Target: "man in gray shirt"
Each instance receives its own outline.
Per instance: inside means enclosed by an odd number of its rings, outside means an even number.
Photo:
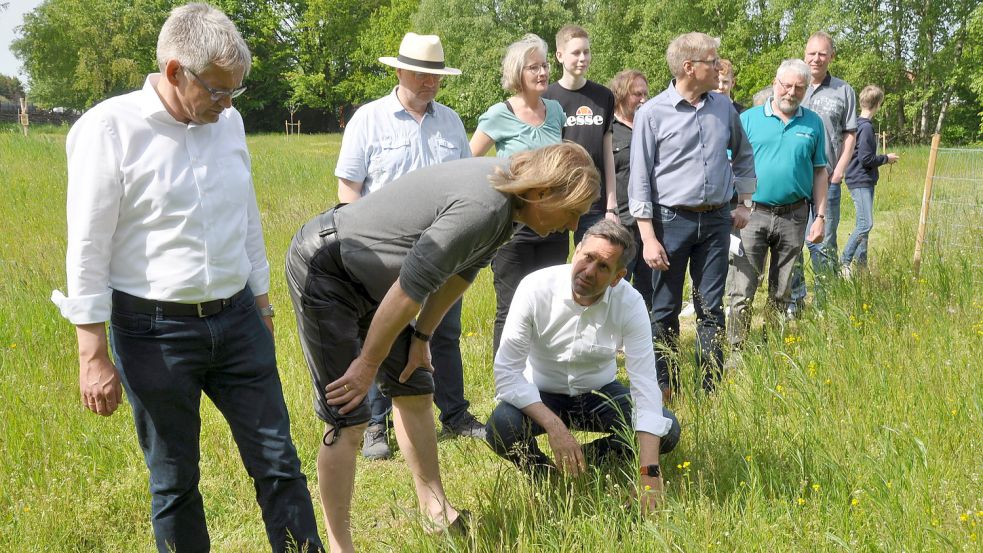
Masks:
[[[829,174],[824,239],[819,245],[805,241],[810,251],[813,269],[816,279],[816,301],[821,304],[824,300],[822,281],[837,273],[837,231],[840,215],[841,184],[855,147],[857,124],[855,92],[848,83],[829,74],[829,65],[835,58],[835,46],[832,37],[825,32],[819,31],[810,36],[805,49],[805,61],[809,65],[812,79],[802,105],[818,113],[825,125],[827,168]],[[789,314],[795,316],[801,311],[807,292],[805,283],[803,266],[800,259],[793,273],[792,290],[792,302],[789,306]],[[812,219],[818,211],[814,206],[808,227],[812,226]]]
[[[678,385],[675,365],[665,350],[677,348],[685,271],[689,264],[695,292],[701,301],[697,302],[697,362],[704,369],[703,388],[710,392],[715,386],[723,356],[717,335],[726,327],[722,302],[727,271],[731,227],[741,228],[747,223],[750,212],[747,205],[755,188],[753,154],[733,104],[726,96],[711,92],[718,84],[719,58],[717,52],[719,40],[702,33],[689,33],[675,38],[667,49],[667,61],[674,78],[666,90],[643,105],[636,113],[631,148],[629,207],[638,224],[643,243],[643,260],[654,269],[651,318],[659,379],[665,396]],[[740,202],[733,212],[728,205],[736,189]],[[728,158],[728,150],[732,151],[732,163]]]

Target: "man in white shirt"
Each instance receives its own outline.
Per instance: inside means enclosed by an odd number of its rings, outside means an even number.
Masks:
[[[68,134],[68,234],[67,249],[68,297],[57,291],[51,296],[65,317],[77,326],[81,401],[91,412],[108,417],[119,407],[125,387],[150,476],[151,519],[159,552],[206,552],[210,546],[199,482],[200,399],[204,392],[228,421],[248,474],[252,477],[273,551],[286,551],[289,542],[315,552],[321,549],[309,491],[292,440],[274,353],[272,311],[268,296],[269,272],[241,116],[232,106],[232,99],[242,93],[251,62],[250,51],[231,21],[221,11],[201,3],[174,8],[161,30],[156,51],[161,73],[149,75],[142,90],[106,100],[83,115]],[[113,354],[110,360],[105,321],[109,320]]]
[[[644,508],[652,508],[663,488],[658,455],[671,451],[679,441],[680,427],[674,415],[662,405],[646,305],[638,292],[622,278],[636,249],[632,235],[621,225],[604,219],[589,228],[574,254],[572,264],[544,268],[525,277],[516,290],[493,366],[498,404],[487,423],[487,439],[494,451],[532,474],[548,473],[553,468],[574,476],[608,456],[631,457],[630,433],[633,424],[639,447],[640,487]],[[616,351],[623,347],[631,390],[616,379]],[[570,429],[609,433],[610,435],[580,446]],[[546,432],[556,463],[540,450],[534,438]]]

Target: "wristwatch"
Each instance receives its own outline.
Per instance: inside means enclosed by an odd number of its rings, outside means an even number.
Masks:
[[[750,199],[745,199],[742,203],[746,208],[751,209],[753,208],[754,202]]]
[[[648,465],[644,465],[640,467],[640,474],[643,476],[656,477],[660,477],[661,475],[660,465],[656,464],[652,464]]]
[[[266,317],[271,317],[271,318],[275,316],[275,312],[274,308],[272,304],[259,308],[259,312],[261,316]]]
[[[423,342],[429,342],[432,336],[421,332],[414,327],[413,327],[411,332],[411,336]]]

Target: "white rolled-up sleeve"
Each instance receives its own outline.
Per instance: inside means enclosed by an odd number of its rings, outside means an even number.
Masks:
[[[622,330],[624,338],[625,366],[629,378],[631,395],[635,404],[633,424],[636,431],[643,431],[658,436],[665,436],[671,429],[672,421],[663,415],[662,395],[656,375],[656,368],[651,331],[648,314],[643,301],[639,301],[623,305],[626,311]]]
[[[99,113],[90,113],[88,117],[81,118],[70,131],[66,144],[68,162],[66,271],[68,291],[67,296],[56,289],[51,297],[64,317],[74,324],[90,324],[109,320],[111,311],[111,290],[109,286],[109,268],[112,255],[113,237],[117,226],[123,189],[120,162],[122,151],[118,134]]]
[[[496,354],[493,368],[496,390],[496,399],[521,409],[542,400],[537,386],[526,379],[524,374],[535,330],[534,309],[534,298],[531,292],[532,286],[526,286],[528,279],[524,279],[517,288],[505,323],[499,348]]]

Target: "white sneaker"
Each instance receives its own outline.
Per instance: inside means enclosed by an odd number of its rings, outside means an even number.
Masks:
[[[680,315],[680,317],[688,317],[695,316],[695,308],[693,304],[686,302],[684,302]]]
[[[845,264],[841,266],[840,273],[840,277],[846,280],[850,280],[852,278],[853,274],[852,270],[850,265]]]

